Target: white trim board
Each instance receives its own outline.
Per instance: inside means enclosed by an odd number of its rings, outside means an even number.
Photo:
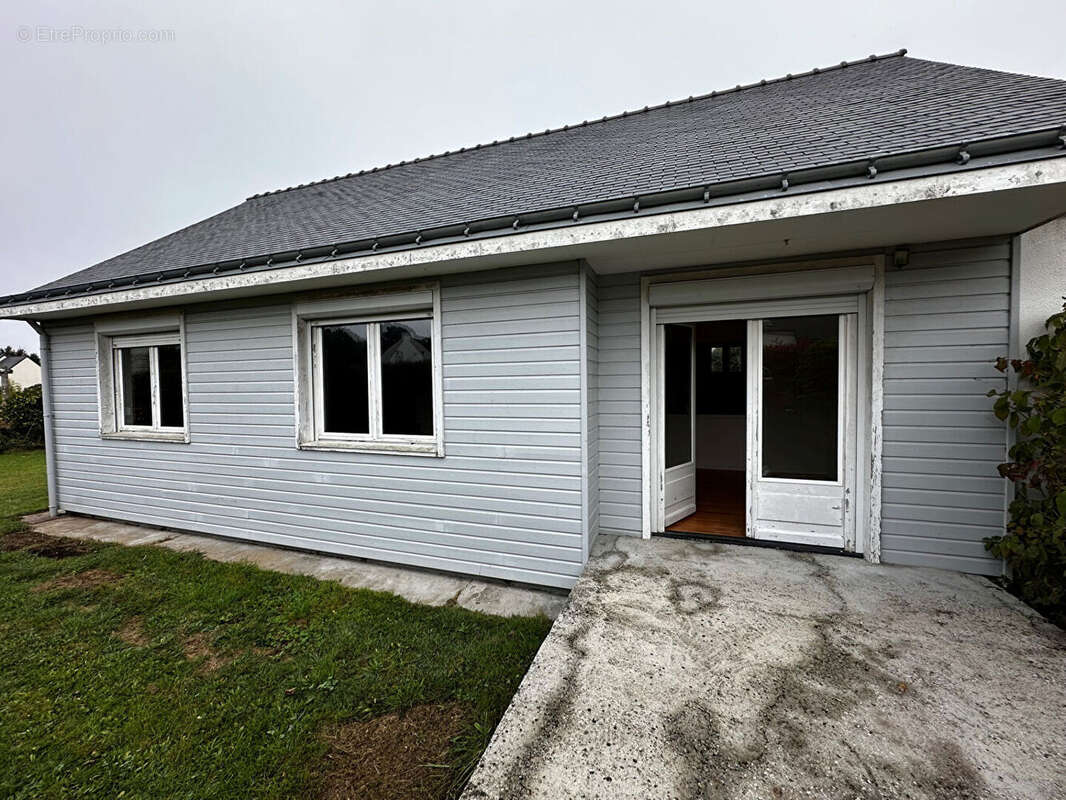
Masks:
[[[582,261],[578,266],[579,343],[579,371],[581,466],[581,513],[582,517],[581,536],[582,564],[588,562],[590,533],[589,528],[590,487],[589,438],[589,413],[588,408],[589,396],[588,333],[588,265]]]
[[[627,219],[585,223],[511,233],[507,235],[286,267],[144,286],[83,296],[37,301],[0,308],[0,318],[26,318],[99,312],[142,303],[189,303],[264,292],[303,291],[317,284],[388,280],[405,271],[408,278],[415,269],[424,275],[501,267],[501,258],[527,254],[520,263],[534,263],[537,252],[585,245],[794,218],[814,216],[1019,189],[1066,184],[1066,158],[1055,158],[950,174],[907,179],[803,194],[782,193],[781,197],[705,208],[661,213]],[[544,254],[544,261],[572,260],[581,253]]]
[[[875,261],[875,280],[868,297],[867,313],[870,321],[870,355],[867,378],[860,369],[859,404],[866,405],[863,393],[868,390],[868,436],[858,436],[857,464],[861,471],[858,477],[859,485],[869,485],[869,492],[856,494],[856,521],[867,519],[864,553],[866,559],[874,563],[881,563],[882,466],[883,436],[885,315],[885,259],[880,255]],[[860,338],[862,334],[862,322],[860,318]],[[860,431],[864,430],[860,416]]]
[[[855,532],[854,547],[874,563],[880,560],[881,457],[884,354],[884,256],[878,255],[845,259],[833,259],[802,263],[757,264],[722,271],[686,272],[645,276],[641,278],[641,407],[642,537],[649,538],[653,530],[660,530],[657,444],[654,429],[657,419],[655,377],[658,366],[651,349],[656,326],[663,322],[702,321],[786,315],[790,309],[810,313],[857,313],[858,342],[857,431],[868,433],[856,436],[856,491],[854,499],[854,519],[862,526]],[[761,285],[765,299],[731,302],[731,297],[749,297],[750,291],[734,278],[748,275],[747,281]],[[849,295],[811,297],[817,285],[851,287]],[[685,300],[689,305],[658,308],[652,299]],[[837,282],[842,266],[850,270],[849,285]],[[797,290],[800,296],[791,300],[782,293]],[[687,291],[671,291],[676,284],[687,284]],[[723,302],[707,303],[707,297],[724,298]],[[810,284],[796,289],[806,279]]]

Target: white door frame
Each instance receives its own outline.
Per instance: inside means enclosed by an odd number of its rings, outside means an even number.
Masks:
[[[858,418],[862,416],[858,406],[857,375],[862,363],[858,346],[859,310],[865,305],[854,298],[857,311],[838,313],[838,342],[836,452],[837,478],[833,481],[763,477],[763,444],[765,440],[764,387],[762,369],[764,350],[763,319],[747,319],[748,339],[748,384],[746,483],[746,536],[765,540],[817,545],[841,546],[845,551],[854,552],[856,548],[855,503]],[[839,545],[824,539],[828,531],[760,531],[760,496],[776,488],[793,488],[792,499],[797,500],[806,493],[831,495],[840,505],[832,507],[840,512]],[[801,515],[784,525],[804,527],[812,520]]]
[[[755,265],[641,276],[642,537],[649,538],[653,531],[662,531],[662,497],[659,485],[661,473],[658,437],[656,325],[663,322],[753,318],[757,309],[764,316],[785,315],[784,307],[796,308],[798,300],[809,313],[831,312],[841,295],[852,295],[858,317],[857,450],[854,506],[855,532],[854,549],[875,563],[880,560],[881,457],[884,355],[884,257],[880,255],[815,260],[811,261]],[[650,298],[654,289],[659,306],[652,306]],[[692,305],[702,295],[704,303]],[[684,282],[684,286],[662,286]]]
[[[660,473],[658,506],[664,528],[696,512],[696,385],[695,362],[695,329],[690,325],[680,322],[680,326],[688,328],[690,333],[689,363],[690,409],[690,456],[689,461],[666,468],[665,441],[658,441],[658,460],[665,467]],[[680,475],[686,483],[691,483],[691,502],[681,509],[668,512],[666,499],[667,489],[671,482],[671,471]],[[656,378],[658,382],[655,394],[657,398],[664,396],[665,382],[665,327],[657,324],[656,329]],[[657,407],[657,415],[656,430],[665,430],[665,408]]]

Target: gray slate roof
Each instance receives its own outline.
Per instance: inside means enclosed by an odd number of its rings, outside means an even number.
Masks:
[[[1066,124],[1066,82],[908,58],[902,53],[875,58],[561,129],[252,197],[233,208],[143,246],[57,280],[40,288],[69,287],[209,264],[468,223],[472,221],[731,181],[1054,128]]]
[[[6,356],[0,357],[0,373],[4,373],[8,372],[29,356],[17,355],[8,355]]]

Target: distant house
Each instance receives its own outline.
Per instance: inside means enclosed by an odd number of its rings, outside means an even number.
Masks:
[[[12,384],[24,388],[41,385],[41,368],[33,359],[26,355],[10,355],[0,357],[0,391],[6,392]]]
[[[996,470],[1009,440],[985,393],[1007,384],[992,362],[1020,349],[1059,302],[1066,272],[1066,81],[918,60],[901,51],[254,196],[204,221],[31,291],[0,298],[0,317],[30,320],[43,331],[53,508],[255,541],[558,587],[572,586],[597,534],[691,536],[862,554],[870,560],[998,574],[981,540],[1004,529],[1006,489]]]

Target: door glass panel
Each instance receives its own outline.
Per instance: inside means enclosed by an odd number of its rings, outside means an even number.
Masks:
[[[819,315],[768,319],[763,321],[762,477],[835,481],[838,475],[838,440],[839,315]]]
[[[324,430],[328,432],[362,434],[369,433],[367,324],[353,324],[322,326],[321,331]]]
[[[382,392],[382,429],[384,434],[431,436],[433,432],[432,358],[431,319],[413,319],[404,321],[386,322],[380,324],[380,347]]]
[[[692,329],[677,325],[665,325],[664,380],[665,467],[669,468],[692,461],[692,410],[691,406],[692,388]]]
[[[158,348],[160,423],[161,427],[184,427],[184,417],[180,345],[163,345]]]
[[[123,421],[126,426],[151,426],[152,421],[151,380],[150,378],[149,347],[132,347],[119,350],[121,361]]]

